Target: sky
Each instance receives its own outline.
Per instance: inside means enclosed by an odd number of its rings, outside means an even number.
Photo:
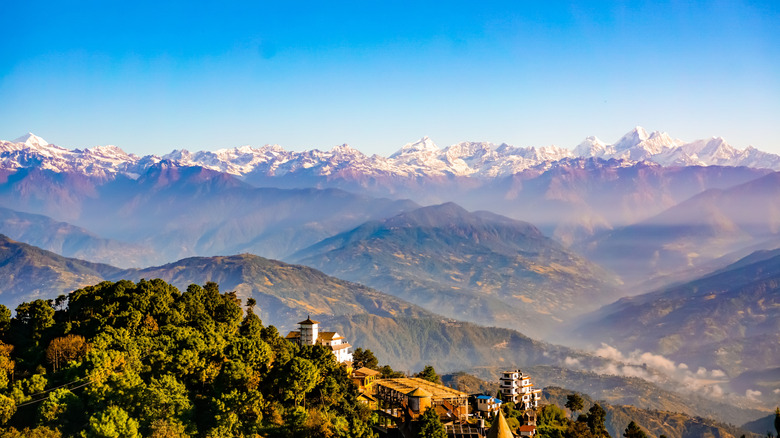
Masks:
[[[289,150],[326,149],[346,143],[368,154],[389,155],[407,143],[429,135],[441,148],[461,141],[487,141],[525,147],[555,145],[571,149],[591,134],[611,144],[635,126],[662,131],[687,141],[721,135],[736,148],[753,147],[780,154],[780,1],[597,1],[375,2],[317,1],[277,2],[255,1],[48,1],[0,1],[0,15],[4,22],[0,50],[0,139],[11,140],[30,131],[59,146],[78,148],[112,144],[135,154],[164,154],[174,149],[207,150],[248,145],[278,144]]]

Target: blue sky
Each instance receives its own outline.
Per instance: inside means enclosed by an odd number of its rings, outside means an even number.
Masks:
[[[52,142],[70,148],[114,144],[136,154],[164,154],[175,148],[206,150],[243,145],[279,144],[291,150],[326,149],[345,142],[366,153],[390,154],[406,143],[428,134],[441,147],[464,140],[505,142],[518,146],[574,146],[590,134],[611,143],[638,124],[686,140],[722,135],[735,147],[753,146],[780,154],[780,3],[719,1],[577,2],[352,2],[300,1],[296,2],[88,1],[46,2],[0,1],[4,29],[0,44],[0,138],[9,140],[31,131]]]

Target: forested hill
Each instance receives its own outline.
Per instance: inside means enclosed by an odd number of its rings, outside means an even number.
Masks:
[[[97,436],[220,437],[265,436],[367,436],[370,413],[356,402],[356,391],[344,369],[324,347],[298,347],[284,340],[273,326],[264,326],[252,309],[254,301],[248,300],[245,317],[235,293],[220,293],[216,283],[189,287],[184,293],[161,280],[105,282],[75,291],[51,304],[41,299],[19,305],[14,319],[7,308],[0,305],[0,424],[1,437]]]

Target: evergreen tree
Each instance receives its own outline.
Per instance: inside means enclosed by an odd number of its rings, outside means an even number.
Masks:
[[[420,372],[415,375],[415,377],[421,378],[425,380],[429,381],[433,383],[441,383],[440,376],[436,372],[433,366],[427,364],[424,369]]]
[[[434,408],[429,407],[420,418],[419,431],[417,435],[418,438],[447,438],[446,430]]]
[[[590,430],[595,437],[604,438],[611,438],[605,426],[606,411],[597,403],[590,408],[587,417],[587,423]]]
[[[778,437],[780,437],[780,407],[776,407],[775,413],[774,424],[777,434]]]
[[[645,432],[632,420],[628,425],[623,434],[624,438],[648,438]]]
[[[583,409],[584,405],[584,402],[580,395],[576,393],[567,395],[567,401],[565,407],[569,409],[572,413],[572,417],[574,417],[574,413]]]
[[[353,362],[356,366],[360,366],[365,367],[370,369],[379,370],[378,364],[378,360],[370,349],[363,350],[362,348],[357,348],[353,353]]]

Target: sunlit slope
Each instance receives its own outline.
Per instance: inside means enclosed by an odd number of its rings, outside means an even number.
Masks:
[[[454,203],[417,209],[385,220],[368,222],[355,229],[325,240],[294,255],[295,260],[335,276],[368,285],[420,305],[428,309],[452,318],[519,329],[533,337],[573,315],[607,302],[617,297],[614,280],[598,267],[546,237],[534,225],[486,212],[468,212]]]

